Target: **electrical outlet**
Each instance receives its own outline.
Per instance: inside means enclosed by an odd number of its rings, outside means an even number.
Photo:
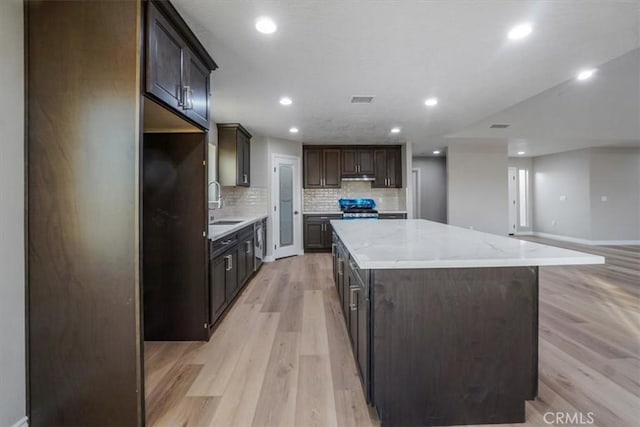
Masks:
[[[604,196],[601,196],[601,202],[606,202],[608,201],[608,197],[606,195],[602,195]]]
[[[556,226],[556,221],[555,219],[551,221],[551,226],[554,227]]]
[[[561,195],[559,199],[561,200],[559,201],[566,201],[567,197],[566,195]]]

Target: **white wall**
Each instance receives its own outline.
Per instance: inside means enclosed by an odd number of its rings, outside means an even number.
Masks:
[[[508,191],[507,168],[508,162],[506,145],[484,145],[479,144],[457,144],[448,146],[447,159],[447,211],[449,224],[501,235],[507,235],[509,230],[508,223]]]
[[[445,157],[413,157],[413,169],[420,169],[420,190],[421,194],[420,201],[420,214],[422,219],[446,223],[447,219],[447,171],[446,164],[447,162]]]
[[[591,148],[590,153],[590,178],[591,240],[640,240],[640,149],[624,148]],[[601,200],[604,195],[608,199],[605,201]]]
[[[12,426],[26,416],[25,393],[25,317],[24,202],[24,91],[23,46],[23,4],[21,0],[0,0],[0,85],[5,101],[0,108],[0,127],[2,135],[0,142],[0,307],[0,426]]]
[[[590,226],[590,182],[589,171],[590,157],[589,148],[533,158],[534,178],[534,228],[536,232],[546,233],[584,239],[591,239]]]

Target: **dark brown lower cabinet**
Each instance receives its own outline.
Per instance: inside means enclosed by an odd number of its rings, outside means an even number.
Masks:
[[[332,246],[332,237],[333,231],[330,222],[332,220],[338,220],[342,218],[342,216],[338,214],[328,214],[324,215],[318,214],[303,214],[304,233],[304,250],[310,252],[327,252],[331,250]]]
[[[209,334],[213,332],[214,328],[231,305],[237,296],[255,272],[255,242],[254,227],[251,225],[235,233],[210,243],[209,278],[209,316],[208,320]]]

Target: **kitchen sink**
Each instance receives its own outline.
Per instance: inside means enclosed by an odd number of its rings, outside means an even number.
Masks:
[[[230,220],[226,221],[225,220],[221,220],[219,221],[215,221],[211,224],[214,225],[233,225],[241,223],[242,221],[235,220],[235,221]]]

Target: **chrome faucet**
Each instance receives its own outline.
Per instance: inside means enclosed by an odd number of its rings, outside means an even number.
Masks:
[[[223,204],[221,192],[221,187],[219,183],[214,180],[208,183],[208,196],[209,194],[209,190],[212,184],[214,184],[217,188],[217,196],[216,200],[208,200],[209,208],[212,203],[214,205],[214,209],[221,209],[223,206]]]

